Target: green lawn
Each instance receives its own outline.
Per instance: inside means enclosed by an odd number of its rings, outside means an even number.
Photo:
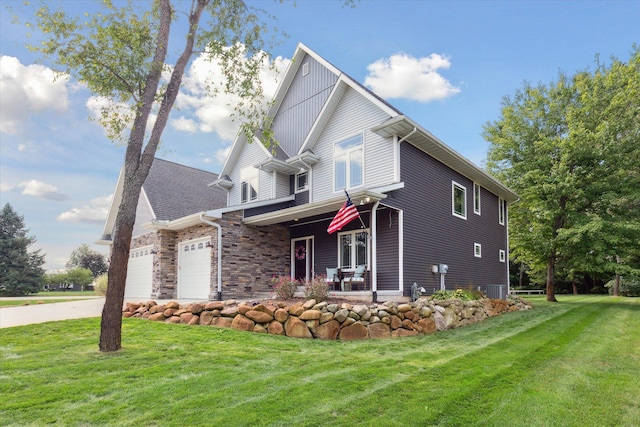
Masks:
[[[472,326],[426,336],[375,341],[341,342],[302,340],[205,327],[166,324],[126,318],[123,329],[123,350],[115,354],[102,354],[97,351],[99,319],[74,320],[0,330],[1,368],[0,375],[0,425],[54,425],[174,426],[200,425],[249,426],[316,426],[329,425],[406,426],[640,426],[640,298],[616,298],[605,296],[559,296],[560,304],[545,303],[542,297],[532,299],[534,310],[503,315]]]

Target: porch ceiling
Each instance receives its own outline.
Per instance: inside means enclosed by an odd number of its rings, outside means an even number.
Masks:
[[[321,201],[279,210],[246,218],[242,221],[246,224],[261,226],[299,220],[309,217],[338,211],[345,202],[345,196],[341,195],[331,199]],[[386,198],[385,194],[375,192],[367,190],[355,192],[350,194],[351,199],[357,207],[362,199],[367,203],[376,202]]]

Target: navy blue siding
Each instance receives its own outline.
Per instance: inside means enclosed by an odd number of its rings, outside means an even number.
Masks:
[[[412,283],[431,288],[439,285],[439,276],[431,273],[431,265],[444,263],[449,266],[446,282],[447,288],[484,286],[488,284],[507,284],[506,263],[499,262],[499,249],[507,250],[507,237],[506,226],[498,224],[498,197],[483,188],[481,192],[481,215],[476,215],[473,210],[473,182],[410,144],[405,142],[401,146],[401,177],[406,186],[384,202],[404,210],[404,294],[408,295]],[[452,215],[452,180],[466,187],[467,220],[461,219]],[[482,244],[482,258],[474,258],[474,243]]]

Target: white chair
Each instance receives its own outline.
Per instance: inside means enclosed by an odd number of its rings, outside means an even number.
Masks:
[[[341,288],[341,281],[339,275],[339,269],[337,268],[326,268],[326,281],[329,286],[331,290],[340,290]]]
[[[366,290],[366,265],[358,265],[353,273],[349,273],[345,272],[343,279],[343,288],[346,288],[348,290],[359,290],[362,286],[362,290]]]

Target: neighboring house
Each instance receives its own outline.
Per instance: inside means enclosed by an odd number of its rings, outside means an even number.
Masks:
[[[154,231],[133,239],[133,254],[153,247],[153,274],[150,297],[239,298],[270,292],[270,277],[287,273],[303,281],[337,267],[347,274],[365,265],[365,283],[346,291],[337,283],[335,293],[382,300],[410,297],[413,284],[430,289],[441,287],[441,277],[433,266],[447,264],[446,288],[465,287],[486,290],[489,285],[502,285],[505,295],[508,284],[508,232],[507,205],[518,198],[512,191],[305,46],[300,44],[280,85],[270,112],[278,147],[269,151],[257,138],[249,144],[243,133],[239,134],[220,173],[207,191],[224,191],[226,200],[220,206],[185,212],[182,217],[161,219],[155,211],[136,221]],[[328,225],[346,200],[345,189],[362,216],[332,235],[327,232]],[[208,288],[203,284],[191,294],[191,278],[184,270],[202,267],[189,264],[188,258],[201,242],[205,245],[204,273],[189,273],[209,277]],[[180,196],[180,189],[163,188],[160,195],[168,201]],[[115,218],[115,202],[108,218]],[[104,233],[111,233],[108,220]],[[210,206],[217,203],[211,193]]]

